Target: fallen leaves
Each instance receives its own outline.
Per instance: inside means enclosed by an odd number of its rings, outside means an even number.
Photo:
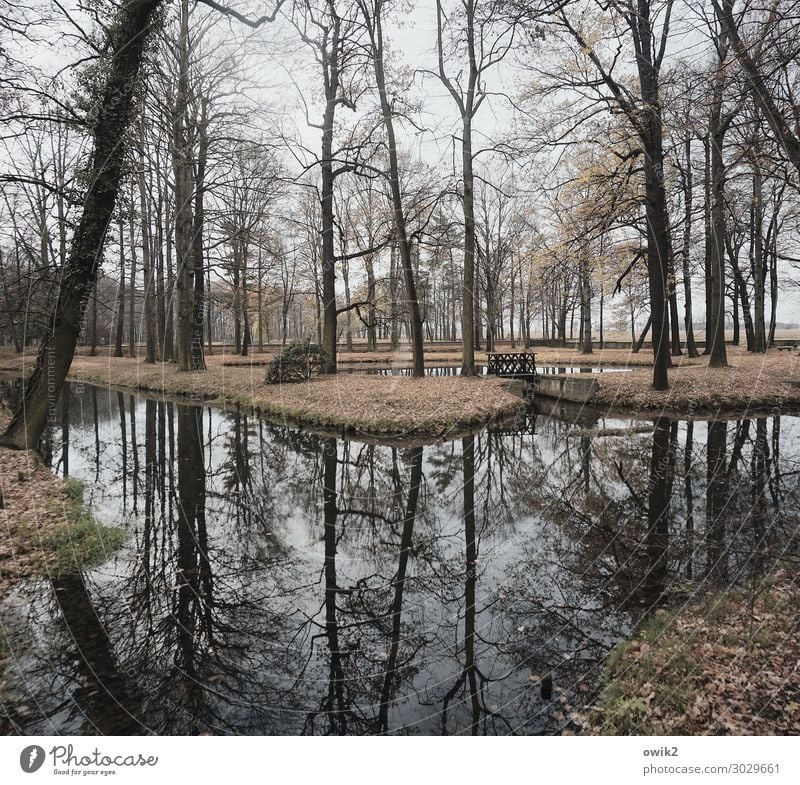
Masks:
[[[631,640],[611,660],[604,681],[605,686],[595,703],[573,717],[585,734],[631,735],[794,735],[800,732],[800,641],[797,634],[800,623],[797,612],[800,593],[797,577],[779,572],[756,590],[739,590],[724,597],[723,613],[710,601],[689,606],[667,620],[664,610],[655,617],[656,635],[651,641]]]

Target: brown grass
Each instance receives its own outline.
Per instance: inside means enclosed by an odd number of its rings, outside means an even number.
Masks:
[[[218,352],[207,358],[208,372],[179,374],[171,364],[147,365],[137,359],[77,355],[70,370],[71,379],[207,400],[255,406],[267,415],[318,427],[370,436],[440,436],[452,431],[477,427],[499,417],[510,416],[520,407],[519,399],[508,393],[506,383],[493,379],[462,379],[455,377],[408,378],[342,374],[334,378],[316,378],[301,384],[271,386],[264,383],[265,365],[275,353],[255,354],[245,358]],[[707,358],[674,357],[675,367],[670,370],[670,390],[662,392],[653,391],[651,370],[652,352],[645,350],[633,356],[628,350],[607,349],[586,357],[573,350],[545,349],[537,353],[537,365],[628,367],[628,372],[597,375],[598,385],[593,404],[608,409],[700,413],[718,409],[736,411],[800,405],[800,388],[786,381],[800,379],[800,354],[773,350],[764,355],[752,355],[737,347],[728,347],[729,367],[709,368]],[[354,357],[374,365],[407,366],[411,359],[409,352],[383,353],[341,353],[340,365],[345,369]],[[0,369],[18,373],[31,369],[36,355],[18,356],[7,350],[0,351]],[[427,354],[428,364],[458,364],[459,354],[446,349]]]
[[[628,349],[613,349],[595,350],[592,355],[582,355],[576,349],[535,347],[528,350],[534,352],[538,365],[615,366],[648,366],[652,364],[652,354],[645,349],[635,355]],[[340,350],[337,354],[337,364],[344,369],[350,369],[365,365],[376,367],[410,366],[413,360],[411,350],[399,349],[395,351],[384,351],[368,352],[361,350],[350,352]],[[206,358],[209,365],[239,366],[266,365],[278,352],[279,347],[273,347],[267,351],[242,357],[216,349],[214,354]],[[461,362],[461,349],[451,345],[425,347],[425,363],[431,366],[459,366]],[[486,364],[487,352],[477,350],[475,357],[477,364]],[[497,351],[521,352],[525,350],[520,346],[513,348],[505,345]]]
[[[706,357],[691,360],[683,359],[680,365],[670,370],[670,389],[661,393],[652,389],[652,372],[648,369],[636,369],[626,373],[605,374],[598,377],[598,388],[593,403],[606,407],[629,407],[648,410],[676,410],[688,413],[720,408],[740,411],[752,408],[768,408],[800,405],[800,388],[786,382],[800,379],[800,354],[772,350],[764,355],[755,355],[733,348],[728,351],[729,366],[721,368],[710,368]]]

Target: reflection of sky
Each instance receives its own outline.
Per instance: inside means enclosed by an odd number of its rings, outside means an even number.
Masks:
[[[615,584],[617,568],[637,572],[625,553],[620,564],[613,561],[586,525],[610,511],[630,515],[631,493],[615,471],[623,464],[627,481],[641,493],[646,488],[652,438],[646,431],[621,435],[620,429],[642,429],[648,422],[604,417],[589,425],[573,425],[546,417],[536,417],[536,435],[475,436],[476,585],[476,661],[486,683],[484,732],[552,730],[550,708],[528,676],[554,670],[554,681],[572,701],[577,683],[620,636],[626,634],[632,609],[623,605],[624,581]],[[322,463],[316,438],[247,418],[250,487],[245,495],[233,492],[237,484],[233,414],[204,407],[203,413],[210,571],[214,575],[214,642],[205,639],[200,616],[194,628],[192,648],[206,692],[198,712],[212,730],[299,733],[328,690],[330,658],[324,633]],[[132,513],[131,397],[125,395],[128,499],[122,497],[122,443],[116,394],[97,389],[97,432],[93,421],[93,387],[71,398],[69,472],[86,483],[86,499],[103,523],[123,525],[131,534],[125,549],[86,575],[92,601],[110,639],[119,668],[131,669],[147,695],[145,722],[163,732],[184,732],[164,706],[180,698],[182,678],[175,670],[176,517],[157,518],[150,548],[151,571],[143,573],[146,399],[133,398],[140,477],[136,515]],[[461,440],[424,447],[420,494],[402,610],[400,661],[404,664],[389,728],[438,733],[442,700],[464,668],[464,524]],[[361,717],[377,714],[381,679],[390,650],[388,611],[398,562],[401,520],[407,497],[410,453],[338,440],[337,491],[339,508],[382,515],[343,514],[337,520],[337,585],[348,593],[337,596],[340,649],[345,652],[347,695]],[[26,681],[42,707],[76,687],[68,664],[58,658],[82,642],[65,637],[46,586],[34,583],[30,613],[39,640],[22,660]],[[704,526],[706,424],[694,423],[696,536],[701,540]],[[785,472],[797,467],[800,419],[781,417],[781,465]],[[461,695],[450,704],[450,732],[468,728],[469,696]],[[673,487],[673,529],[683,526],[682,482]],[[87,732],[87,720],[60,714],[55,729]],[[13,595],[3,608],[3,620],[26,612]],[[787,504],[797,509],[796,474],[785,485]],[[590,494],[584,493],[584,450],[590,449]],[[739,473],[744,488],[751,454],[745,443]],[[54,729],[30,718],[26,727],[35,733]],[[679,423],[676,444],[685,444],[686,423]],[[368,724],[351,724],[353,732],[371,732]],[[210,719],[213,706],[228,719]],[[401,479],[397,496],[393,464]],[[728,427],[729,454],[735,426]]]

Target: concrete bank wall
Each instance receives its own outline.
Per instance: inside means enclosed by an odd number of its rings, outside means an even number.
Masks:
[[[535,396],[544,396],[573,403],[586,404],[591,402],[595,394],[598,381],[589,375],[567,374],[560,375],[548,374],[539,376],[533,387]]]

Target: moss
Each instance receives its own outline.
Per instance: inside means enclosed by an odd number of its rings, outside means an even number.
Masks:
[[[80,569],[100,563],[121,546],[125,539],[125,533],[121,528],[108,527],[98,523],[90,515],[81,520],[73,522],[61,527],[41,540],[42,546],[47,553],[49,563],[59,572],[67,572]]]
[[[74,502],[82,504],[84,492],[84,484],[79,480],[72,477],[68,477],[64,479],[64,489],[68,498]]]
[[[43,557],[49,568],[61,572],[68,572],[100,563],[121,546],[125,538],[125,532],[117,527],[109,527],[98,523],[84,503],[84,485],[76,478],[67,478],[64,483],[64,498],[53,502],[54,512],[65,522],[40,538]]]

